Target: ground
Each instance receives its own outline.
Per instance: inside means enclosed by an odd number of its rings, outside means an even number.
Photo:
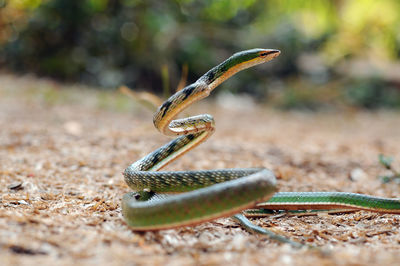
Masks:
[[[317,246],[322,250],[297,249],[271,240],[267,237],[248,233],[229,217],[197,226],[164,231],[139,233],[131,230],[122,219],[120,206],[122,195],[130,190],[123,181],[122,172],[128,165],[168,141],[152,125],[152,113],[124,95],[61,84],[46,80],[2,74],[0,78],[0,265],[69,265],[73,264],[120,265],[142,264],[179,265],[195,264],[204,265],[233,264],[309,265],[316,263],[323,265],[396,264],[400,259],[400,216],[359,211],[347,214],[320,214],[316,216],[277,215],[252,220],[257,224],[299,242]],[[274,171],[278,178],[279,191],[338,191],[355,192],[387,197],[400,197],[400,186],[395,183],[382,184],[378,176],[389,173],[378,162],[379,153],[395,157],[395,167],[399,168],[400,154],[400,114],[394,111],[377,111],[341,110],[317,112],[283,112],[261,105],[253,105],[249,99],[222,97],[201,102],[186,113],[190,114],[209,113],[215,115],[217,131],[209,140],[167,168],[181,170],[264,166]]]

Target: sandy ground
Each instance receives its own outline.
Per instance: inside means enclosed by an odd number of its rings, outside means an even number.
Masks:
[[[123,221],[120,208],[121,196],[130,190],[125,184],[121,173],[128,165],[166,142],[167,138],[158,133],[152,126],[152,113],[135,104],[125,96],[101,91],[70,89],[50,81],[41,81],[27,77],[18,78],[2,74],[0,81],[0,265],[142,265],[218,265],[222,264],[241,265],[253,264],[288,265],[352,265],[397,264],[400,260],[400,216],[365,212],[345,214],[320,214],[316,216],[277,215],[253,220],[257,224],[300,242],[322,247],[325,252],[304,249],[296,250],[285,244],[277,243],[264,236],[249,234],[228,217],[197,226],[157,232],[135,233]],[[215,116],[218,131],[208,141],[167,168],[181,170],[265,166],[277,174],[280,191],[338,191],[355,192],[388,197],[400,197],[400,186],[394,183],[382,184],[378,177],[388,173],[378,162],[378,154],[392,155],[396,160],[394,166],[400,169],[400,113],[390,112],[333,111],[320,113],[280,112],[266,107],[241,104],[239,110],[233,108],[239,99],[231,99],[223,106],[216,101],[201,102],[187,113],[195,114],[208,112]]]

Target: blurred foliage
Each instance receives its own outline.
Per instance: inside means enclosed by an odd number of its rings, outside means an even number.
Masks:
[[[280,92],[280,102],[284,108],[319,108],[326,100],[344,102],[363,107],[374,108],[383,106],[400,107],[400,74],[380,69],[399,69],[400,45],[400,1],[392,0],[329,1],[325,0],[271,0],[267,1],[247,0],[176,0],[170,1],[142,0],[0,0],[0,64],[15,71],[30,72],[70,81],[77,81],[112,89],[124,83],[132,88],[158,92],[171,93],[180,80],[182,66],[188,65],[188,82],[192,82],[209,69],[237,51],[257,47],[276,48],[282,50],[282,55],[276,60],[261,67],[241,73],[239,78],[232,79],[222,87],[234,93],[249,93],[261,100],[274,98],[274,93]],[[352,66],[351,62],[359,60],[373,68],[366,68],[361,76],[355,70],[364,70]],[[332,86],[339,92],[332,94]]]
[[[370,109],[375,109],[381,107],[400,107],[400,90],[392,85],[386,83],[380,79],[370,79],[355,80],[347,86],[346,91],[346,98],[353,104]]]

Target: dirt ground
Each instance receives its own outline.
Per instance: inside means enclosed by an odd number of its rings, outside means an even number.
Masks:
[[[348,214],[320,214],[316,216],[277,215],[253,220],[257,224],[300,242],[323,248],[323,253],[316,250],[298,249],[271,240],[267,237],[249,234],[228,217],[197,226],[157,232],[136,233],[123,222],[120,207],[122,195],[130,190],[125,184],[121,173],[131,163],[163,144],[168,140],[152,127],[152,113],[121,94],[72,87],[30,77],[17,77],[1,74],[0,81],[0,265],[7,265],[181,265],[245,265],[249,264],[292,265],[382,265],[397,264],[400,260],[400,216],[360,211]],[[378,162],[378,153],[395,157],[395,167],[400,168],[400,113],[385,111],[374,112],[354,111],[326,111],[318,113],[292,112],[281,112],[264,106],[252,105],[250,100],[229,97],[201,102],[187,112],[191,114],[208,113],[215,115],[217,131],[208,141],[167,168],[181,170],[265,166],[277,174],[280,191],[338,191],[355,192],[387,197],[400,197],[400,186],[394,183],[382,184],[378,176],[388,173]]]

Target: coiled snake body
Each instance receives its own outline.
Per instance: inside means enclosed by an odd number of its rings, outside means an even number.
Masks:
[[[276,181],[272,172],[264,168],[164,172],[159,170],[169,163],[193,148],[208,138],[214,132],[214,121],[212,116],[205,114],[182,119],[173,120],[178,114],[192,103],[208,96],[213,89],[234,74],[242,70],[271,60],[279,55],[281,51],[269,49],[253,49],[237,53],[209,71],[192,84],[174,94],[160,106],[154,116],[153,122],[156,128],[165,135],[178,137],[129,166],[124,172],[125,181],[135,192],[124,194],[122,202],[122,213],[127,223],[135,230],[156,230],[196,224],[222,217],[233,215],[249,208],[256,208],[287,210],[310,209],[329,209],[333,208],[360,209],[389,213],[400,213],[400,201],[396,199],[381,198],[352,193],[330,192],[276,192]],[[180,194],[167,195],[162,192],[185,192]]]

